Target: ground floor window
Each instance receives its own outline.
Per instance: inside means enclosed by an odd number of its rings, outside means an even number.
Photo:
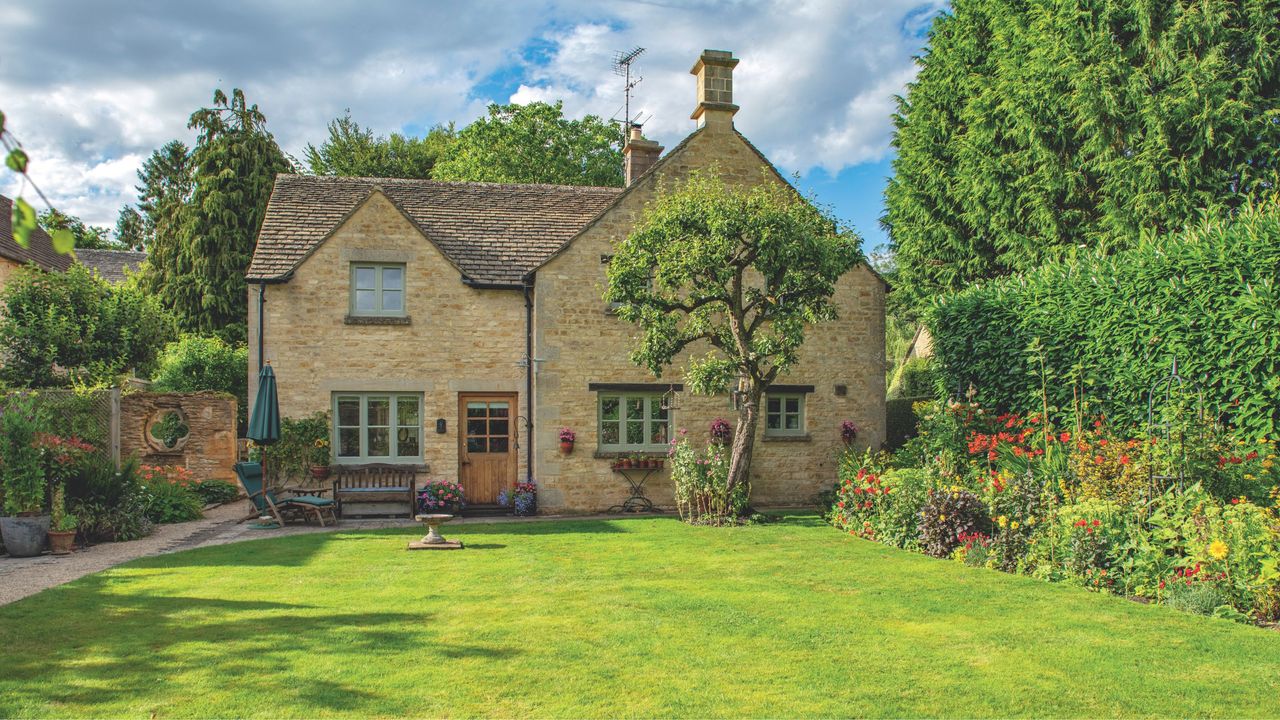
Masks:
[[[765,434],[773,436],[802,435],[805,431],[804,413],[805,403],[805,395],[800,393],[769,393],[766,397],[766,423]]]
[[[422,431],[421,416],[422,396],[418,394],[364,392],[360,393],[335,393],[333,397],[334,435],[333,444],[335,455],[339,462],[345,461],[422,462]]]
[[[662,406],[663,395],[659,393],[633,393],[601,392],[598,397],[599,413],[599,450],[604,451],[666,451],[670,436],[670,411]]]

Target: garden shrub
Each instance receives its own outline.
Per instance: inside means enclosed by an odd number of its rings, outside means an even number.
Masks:
[[[935,364],[932,358],[926,357],[915,357],[907,360],[898,370],[889,387],[887,394],[889,398],[930,398],[945,394],[939,391],[941,379],[935,368]]]
[[[12,393],[3,399],[3,407],[0,411],[0,487],[3,491],[5,515],[40,512],[45,504],[45,481],[40,452],[36,445],[36,438],[42,428],[33,396],[27,393]]]
[[[124,460],[118,471],[110,457],[91,454],[81,466],[79,471],[67,484],[68,509],[78,517],[80,534],[88,541],[128,541],[148,536],[155,526],[147,516],[147,499],[140,480],[138,459],[130,457]]]
[[[141,465],[140,474],[146,515],[152,522],[162,524],[185,522],[198,519],[203,515],[203,503],[193,487],[200,482],[192,480],[191,473],[184,468],[169,466],[157,466]]]
[[[1223,417],[1250,438],[1275,437],[1280,433],[1280,320],[1274,309],[1280,305],[1280,205],[1273,201],[1242,210],[1228,220],[1206,220],[1178,235],[1143,238],[1133,249],[1109,255],[1103,250],[1082,252],[1064,262],[1050,263],[1027,274],[986,282],[942,299],[927,316],[945,388],[976,388],[976,399],[985,406],[1023,413],[1039,411],[1044,403],[1061,412],[1073,406],[1078,392],[1084,391],[1118,427],[1145,425],[1148,388],[1169,374],[1172,359],[1177,357],[1180,376],[1199,385],[1211,414]],[[1033,342],[1045,364],[1023,362]]]
[[[69,387],[79,383],[91,385],[116,381],[118,376],[132,368],[144,377],[150,374],[158,351],[176,335],[176,321],[155,297],[140,290],[134,282],[111,286],[82,265],[74,264],[63,273],[46,273],[27,269],[14,273],[0,293],[0,349],[5,357],[0,376],[15,385],[27,387]]]
[[[941,558],[948,557],[961,543],[960,536],[980,532],[984,533],[990,529],[990,523],[986,507],[975,493],[954,485],[949,487],[928,490],[926,501],[920,513],[920,524],[919,535],[921,548],[925,554]]]
[[[250,447],[265,461],[264,469],[271,484],[277,486],[291,482],[298,483],[305,482],[314,457],[318,442],[328,442],[330,437],[329,413],[321,411],[301,418],[282,418],[280,423],[281,437],[277,443],[263,448]]]
[[[244,424],[248,401],[248,350],[246,346],[234,346],[217,337],[185,334],[179,340],[167,345],[158,358],[156,370],[152,377],[152,390],[159,392],[184,392],[215,391],[228,393],[236,397],[239,409],[240,422]]]
[[[235,484],[219,480],[206,480],[193,486],[194,491],[203,505],[220,504],[238,499],[241,494],[239,486]]]

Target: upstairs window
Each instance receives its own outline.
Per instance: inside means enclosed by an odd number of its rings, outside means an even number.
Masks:
[[[350,315],[355,316],[386,317],[399,317],[405,315],[405,264],[353,263],[351,267],[351,282]]]

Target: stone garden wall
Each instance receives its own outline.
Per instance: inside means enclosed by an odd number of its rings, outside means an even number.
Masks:
[[[214,392],[184,393],[141,393],[122,394],[120,401],[120,450],[122,458],[136,454],[144,464],[185,467],[199,480],[216,479],[235,482],[233,466],[237,459],[237,401],[232,395]]]

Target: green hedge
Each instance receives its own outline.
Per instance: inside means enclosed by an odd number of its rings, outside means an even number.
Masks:
[[[937,301],[927,317],[946,386],[953,393],[964,394],[972,384],[980,403],[1006,410],[1035,411],[1041,407],[1040,358],[1044,361],[1050,407],[1065,415],[1073,406],[1073,395],[1078,389],[1116,424],[1145,424],[1148,389],[1167,375],[1176,356],[1180,375],[1203,390],[1205,407],[1254,437],[1275,436],[1280,428],[1280,203],[1273,201],[1224,220],[1204,221],[1176,236],[1144,238],[1134,249],[1112,255],[1094,250],[1029,273],[975,286]],[[1038,339],[1041,351],[1028,351]]]

